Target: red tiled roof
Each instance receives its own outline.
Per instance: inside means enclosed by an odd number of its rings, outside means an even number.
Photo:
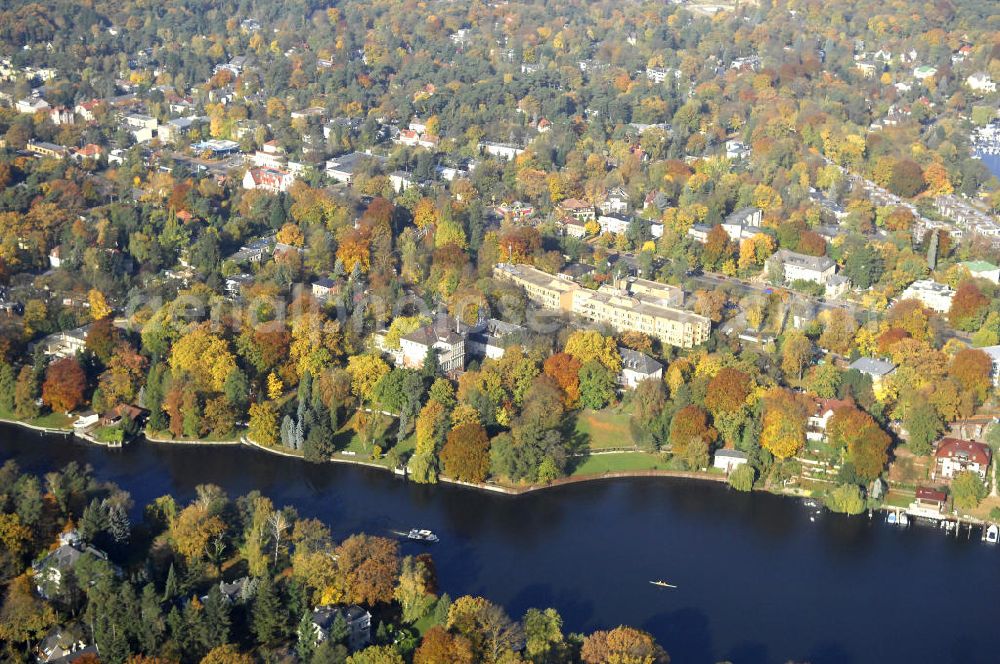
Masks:
[[[842,400],[834,399],[816,399],[815,402],[816,406],[815,415],[820,416],[831,410],[835,410],[841,407],[854,405],[853,401],[849,399]]]
[[[934,501],[944,503],[947,499],[947,494],[941,490],[924,487],[918,487],[916,490],[916,500]]]
[[[987,466],[990,462],[992,451],[988,446],[982,443],[957,439],[948,437],[940,440],[935,451],[935,457],[939,459],[950,458],[961,455],[967,456],[970,461],[977,463],[981,466]]]

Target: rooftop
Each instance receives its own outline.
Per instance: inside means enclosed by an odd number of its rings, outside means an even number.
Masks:
[[[895,369],[895,365],[888,361],[875,358],[862,357],[856,360],[849,365],[849,369],[854,369],[871,376],[882,376],[887,375]]]
[[[947,437],[938,442],[934,455],[937,459],[950,458],[964,458],[983,466],[988,466],[992,455],[992,450],[987,444]]]
[[[643,353],[629,348],[622,347],[618,347],[618,352],[622,359],[623,365],[623,369],[628,369],[643,374],[653,374],[658,370],[662,369],[662,365],[654,359]]]
[[[775,253],[775,258],[783,263],[821,272],[827,270],[835,265],[834,261],[828,257],[824,256],[813,256],[790,251],[786,249],[782,249]]]

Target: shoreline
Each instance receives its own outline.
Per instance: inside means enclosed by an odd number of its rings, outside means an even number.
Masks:
[[[543,484],[507,485],[489,482],[477,483],[464,481],[439,475],[437,483],[453,485],[500,495],[517,496],[570,485],[617,479],[666,478],[693,480],[726,485],[726,476],[690,471],[652,470],[617,471],[577,476],[568,476]],[[237,440],[223,440],[219,441],[171,439],[152,437],[144,429],[139,435],[150,443],[157,444],[198,447],[203,446],[217,446],[221,447],[244,446],[280,456],[305,461],[302,455],[261,445],[244,436]],[[21,421],[0,418],[0,424],[16,425],[37,433],[76,438],[106,449],[121,449],[99,441],[72,428],[44,427]],[[407,473],[398,471],[376,462],[346,457],[339,454],[330,458],[327,462],[369,468],[386,472],[407,479]],[[984,527],[992,522],[971,516],[942,515],[937,521],[949,521],[964,525]],[[810,496],[794,492],[778,492],[766,489],[753,489],[748,493],[764,493],[803,500],[816,500]],[[889,505],[882,505],[873,511],[880,513],[907,511],[906,509]],[[826,506],[819,503],[823,510],[830,511]]]
[[[34,425],[24,421],[5,418],[0,418],[0,423],[15,425],[37,432],[54,435],[63,435],[65,436],[76,435],[75,430],[71,428],[51,427],[46,427],[38,425]]]

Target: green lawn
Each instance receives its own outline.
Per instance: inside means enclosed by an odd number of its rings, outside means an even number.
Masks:
[[[57,413],[53,412],[24,422],[28,424],[41,427],[70,429],[77,417],[73,416],[68,416],[63,413]],[[21,421],[11,412],[0,410],[0,418]]]
[[[609,408],[599,411],[595,411],[587,409],[580,411],[576,423],[576,433],[587,438],[590,449],[595,450],[614,448],[634,447],[629,425],[630,415],[616,408]]]
[[[343,427],[336,432],[334,440],[337,451],[353,451],[358,458],[366,458],[370,455],[371,445],[366,448],[362,443],[361,439],[352,427],[355,415],[347,421]],[[384,415],[378,415],[379,420],[376,426],[374,439],[377,441],[395,423],[395,419]],[[386,443],[394,442],[394,437]],[[390,447],[387,443],[384,447]]]
[[[122,442],[123,438],[123,430],[118,426],[104,426],[96,429],[91,434],[97,441],[106,443],[111,442]]]
[[[595,475],[611,472],[620,472],[644,470],[668,470],[668,464],[660,455],[642,452],[625,452],[627,453],[614,454],[594,455],[587,458],[572,472],[572,476]]]
[[[71,428],[76,419],[76,416],[68,416],[63,413],[50,413],[30,421],[30,423],[38,426],[64,428]]]

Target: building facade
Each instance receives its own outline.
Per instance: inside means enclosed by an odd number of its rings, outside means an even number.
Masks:
[[[604,286],[595,291],[587,289],[566,277],[557,277],[527,265],[500,264],[494,267],[494,278],[524,287],[529,300],[545,308],[558,310],[576,315],[595,323],[606,323],[618,331],[633,330],[642,332],[672,346],[690,348],[707,341],[711,328],[710,319],[677,308],[683,299],[683,292],[677,288],[642,279],[633,279],[621,282],[618,287]]]

